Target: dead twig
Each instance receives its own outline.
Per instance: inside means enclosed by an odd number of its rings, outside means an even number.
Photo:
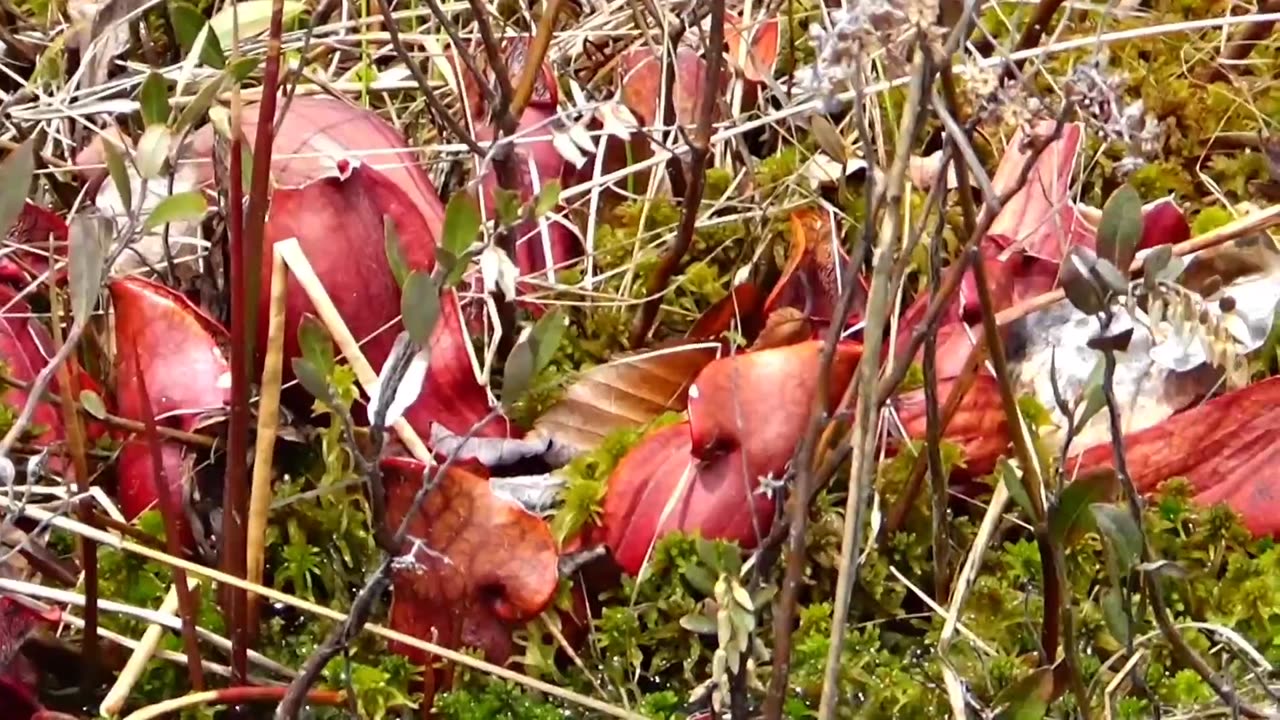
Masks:
[[[709,4],[711,11],[707,56],[703,87],[707,89],[700,98],[694,133],[688,138],[689,160],[683,164],[686,185],[682,203],[682,217],[675,236],[650,278],[645,301],[640,306],[631,329],[629,342],[632,349],[641,346],[649,335],[670,282],[692,243],[698,220],[705,185],[707,165],[711,152],[711,133],[723,63],[723,46],[725,39],[725,0],[711,0]]]

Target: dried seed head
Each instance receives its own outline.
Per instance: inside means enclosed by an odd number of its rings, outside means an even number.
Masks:
[[[1129,103],[1123,102],[1124,78],[1108,73],[1108,55],[1105,51],[1090,61],[1076,66],[1064,87],[1067,97],[1076,103],[1082,116],[1097,126],[1108,140],[1122,144],[1126,154],[1115,166],[1120,176],[1126,176],[1144,165],[1147,160],[1158,153],[1163,142],[1162,129],[1158,119],[1146,113],[1143,101],[1139,99]]]

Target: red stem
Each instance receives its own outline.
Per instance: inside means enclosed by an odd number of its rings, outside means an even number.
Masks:
[[[239,194],[241,152],[238,147],[241,138],[234,134],[230,176],[232,186],[230,215],[232,230],[230,239],[231,289],[231,353],[232,393],[223,512],[223,571],[238,578],[246,577],[246,525],[248,490],[248,475],[250,371],[256,337],[257,309],[261,280],[261,258],[267,208],[279,76],[283,14],[283,0],[275,0],[273,4],[257,129],[253,146],[253,164],[247,212],[242,225],[238,222],[241,204]],[[232,661],[233,682],[244,683],[247,677],[247,649],[255,630],[249,628],[246,595],[240,588],[227,588]]]
[[[183,557],[179,527],[180,510],[172,494],[170,485],[165,473],[161,455],[161,445],[156,428],[155,418],[142,368],[140,355],[134,339],[132,346],[134,371],[138,384],[139,401],[146,430],[145,434],[151,456],[159,507],[165,527],[165,539],[167,552],[174,557]],[[178,597],[179,611],[182,622],[182,636],[191,686],[196,691],[202,691],[205,686],[199,648],[195,629],[197,616],[195,602],[184,569],[174,566],[173,571]]]
[[[216,699],[208,704],[224,704],[228,705],[245,703],[264,702],[277,702],[287,693],[288,687],[235,686],[219,690]],[[312,690],[306,695],[308,704],[334,706],[342,704],[345,698],[343,692],[328,690]]]

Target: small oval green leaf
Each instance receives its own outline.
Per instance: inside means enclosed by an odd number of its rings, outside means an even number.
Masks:
[[[138,142],[135,158],[138,171],[143,178],[151,180],[158,179],[161,175],[167,162],[172,139],[172,134],[169,128],[162,124],[156,124],[148,127]]]
[[[104,136],[102,144],[106,165],[114,186],[121,199],[123,208],[133,208],[132,195],[132,185],[126,165],[119,149],[111,138]]]
[[[79,401],[81,406],[87,413],[97,419],[101,420],[106,418],[108,414],[103,400],[94,390],[84,389],[79,394]]]
[[[291,364],[294,374],[301,386],[316,399],[328,403],[331,397],[331,393],[323,373],[314,365],[304,358],[293,358]]]
[[[541,218],[557,206],[561,192],[561,186],[559,180],[552,180],[544,182],[535,200],[534,213],[535,218]]]
[[[17,221],[24,207],[34,172],[34,140],[28,139],[8,155],[0,166],[0,232],[6,233]]]
[[[299,323],[298,330],[298,336],[299,348],[304,358],[319,371],[327,375],[333,368],[335,360],[334,344],[329,332],[322,322],[314,315],[310,313],[304,313]]]
[[[147,75],[141,87],[139,98],[141,114],[145,126],[164,125],[168,123],[170,114],[169,91],[167,83],[163,76],[151,70]]]
[[[1106,503],[1094,503],[1090,508],[1096,527],[1105,540],[1108,551],[1112,553],[1122,576],[1127,575],[1141,557],[1143,545],[1143,539],[1137,524],[1126,506]]]
[[[442,233],[442,247],[456,258],[461,257],[480,236],[481,218],[478,207],[466,193],[458,192],[451,197],[446,207]]]
[[[518,343],[513,347],[504,366],[501,396],[501,402],[504,407],[510,409],[523,396],[530,384],[535,374],[535,353],[528,340]]]
[[[157,204],[144,223],[144,229],[149,230],[170,223],[200,220],[208,209],[207,201],[201,191],[186,191],[166,197]]]
[[[441,304],[438,285],[430,274],[418,270],[410,273],[404,285],[401,302],[403,321],[411,339],[419,345],[427,344],[441,311]]]
[[[400,241],[399,234],[393,219],[390,215],[384,215],[384,249],[391,272],[398,286],[403,288],[409,272]]]
[[[715,635],[717,632],[717,622],[703,614],[699,613],[691,613],[682,617],[679,621],[680,626],[690,632],[701,635]]]
[[[1077,533],[1073,532],[1081,527],[1081,521],[1088,517],[1090,504],[1105,502],[1115,495],[1118,488],[1118,477],[1112,468],[1102,468],[1081,474],[1071,481],[1062,491],[1050,512],[1049,525],[1050,537],[1057,542],[1069,542]]]
[[[99,215],[80,214],[70,219],[68,235],[68,269],[70,302],[74,320],[81,324],[87,323],[98,296],[105,262],[105,253],[112,237],[113,222]]]
[[[1143,224],[1142,201],[1137,191],[1130,185],[1126,183],[1114,192],[1104,206],[1097,233],[1097,252],[1099,257],[1107,260],[1123,271],[1127,272],[1142,238]]]

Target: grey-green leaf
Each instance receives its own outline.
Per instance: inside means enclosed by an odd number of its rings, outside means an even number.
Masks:
[[[1145,255],[1143,261],[1143,278],[1144,286],[1149,290],[1153,289],[1157,281],[1161,279],[1160,274],[1166,269],[1173,258],[1172,247],[1168,245],[1163,245],[1155,248]]]
[[[1124,272],[1106,258],[1099,257],[1092,269],[1095,281],[1102,290],[1113,295],[1127,295],[1129,283],[1126,264]]]
[[[103,140],[102,145],[104,152],[105,161],[110,176],[124,208],[133,208],[132,193],[132,185],[124,159],[115,143],[108,137]]]
[[[188,53],[199,39],[207,24],[206,18],[193,6],[184,2],[169,2],[169,15],[176,36],[184,54]],[[210,67],[221,69],[225,63],[225,58],[213,32],[205,32],[205,39],[200,51],[200,60]]]
[[[170,115],[169,92],[166,80],[158,73],[151,71],[146,77],[141,87],[139,99],[144,126],[161,125],[167,124]]]
[[[166,197],[157,204],[144,223],[144,229],[149,230],[170,223],[200,220],[208,209],[207,201],[202,193],[198,191],[186,191]]]
[[[518,342],[510,352],[504,367],[501,395],[501,402],[504,407],[510,409],[523,395],[528,388],[535,373],[535,358],[534,351],[529,342]]]
[[[1123,271],[1128,271],[1142,237],[1143,227],[1142,201],[1136,190],[1130,185],[1126,183],[1113,193],[1104,206],[1097,233],[1097,252],[1099,257],[1107,260]]]
[[[1118,479],[1114,469],[1103,468],[1078,475],[1063,489],[1049,514],[1049,523],[1050,537],[1057,542],[1063,542],[1069,539],[1072,530],[1076,529],[1084,518],[1088,517],[1089,508],[1092,504],[1105,502],[1115,493],[1118,486]]]
[[[1071,248],[1063,258],[1060,274],[1063,290],[1070,304],[1082,313],[1093,315],[1103,311],[1106,306],[1104,293],[1095,280],[1093,269],[1097,259],[1092,252],[1082,246],[1076,245]]]
[[[384,215],[384,250],[392,273],[397,285],[403,288],[409,273],[406,260],[400,242],[398,231],[393,220],[390,215]]]
[[[23,209],[34,173],[34,140],[28,139],[10,154],[0,166],[0,233],[6,233],[16,223]]]
[[[1034,519],[1035,513],[1027,490],[1018,472],[1006,458],[999,461],[998,472],[1010,496],[1021,509],[1025,512],[1027,516]]]
[[[334,345],[331,337],[327,329],[317,317],[309,313],[304,313],[298,327],[298,337],[299,347],[303,357],[314,367],[319,371],[327,375],[331,370],[335,361]]]
[[[429,273],[415,270],[409,274],[405,282],[402,294],[401,307],[404,325],[411,339],[419,345],[427,344],[441,312],[440,292],[437,283]]]
[[[331,399],[331,393],[324,375],[317,367],[304,358],[294,358],[291,363],[294,374],[302,387],[314,397],[326,403]]]
[[[1137,525],[1126,506],[1106,503],[1094,503],[1090,508],[1098,530],[1105,540],[1117,563],[1119,572],[1123,575],[1127,575],[1141,557],[1143,541],[1140,531]]]
[[[95,418],[100,420],[107,417],[107,413],[104,401],[94,390],[86,389],[79,392],[79,400],[82,407],[86,412]]]
[[[808,122],[810,132],[820,148],[835,161],[842,163],[846,161],[848,153],[846,143],[838,130],[833,123],[823,115],[815,113],[809,117]]]
[[[679,624],[685,629],[696,634],[705,635],[715,635],[717,632],[717,624],[715,620],[701,613],[694,612],[681,617]]]
[[[559,308],[546,314],[540,318],[531,330],[529,338],[534,347],[534,374],[540,372],[547,366],[557,350],[566,328],[566,317]]]
[[[703,566],[690,564],[684,570],[684,575],[687,581],[697,590],[704,595],[709,597],[713,594],[715,581],[710,572]]]
[[[481,225],[481,218],[478,207],[466,193],[459,192],[453,195],[446,206],[441,245],[455,257],[460,257],[478,238]]]
[[[139,174],[145,179],[152,180],[159,179],[167,163],[173,138],[172,132],[166,125],[160,124],[148,126],[137,144],[135,155],[135,161]]]
[[[97,214],[81,213],[70,220],[68,233],[69,249],[68,269],[70,302],[74,320],[80,324],[87,323],[98,296],[104,267],[106,250],[111,238],[113,227],[111,221]]]
[[[175,133],[181,134],[188,128],[193,127],[201,120],[225,84],[225,76],[220,75],[206,83],[197,93],[190,103],[182,111],[175,124]]]
[[[1083,410],[1078,417],[1077,421],[1082,428],[1087,423],[1100,411],[1105,407],[1105,395],[1102,383],[1104,378],[1105,360],[1100,357],[1097,361],[1090,375],[1086,381],[1082,392],[1083,398]]]
[[[1128,644],[1130,636],[1130,619],[1124,611],[1122,594],[1119,588],[1112,586],[1104,590],[1100,600],[1103,617],[1109,631],[1121,644]]]
[[[258,66],[261,62],[261,58],[254,56],[243,56],[235,61],[226,68],[226,74],[229,80],[234,83],[243,83]]]
[[[518,194],[513,191],[503,188],[499,188],[494,194],[494,203],[496,207],[496,213],[500,224],[508,227],[513,225],[519,221],[521,209],[521,202]]]

